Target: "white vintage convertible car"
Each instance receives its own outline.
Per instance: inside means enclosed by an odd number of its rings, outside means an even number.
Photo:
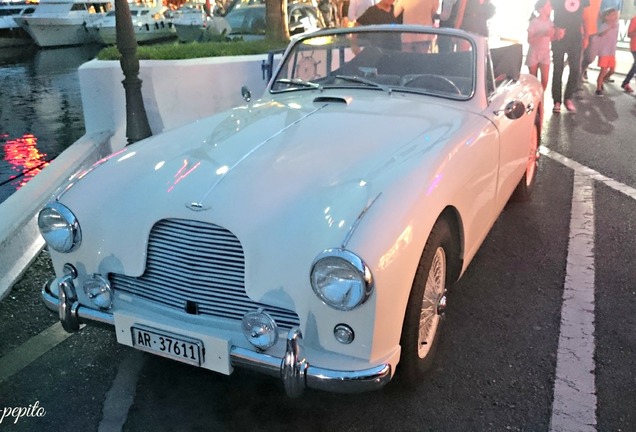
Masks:
[[[60,189],[39,215],[39,227],[51,253],[57,277],[43,287],[45,305],[57,312],[66,331],[77,331],[81,323],[110,324],[121,344],[220,373],[230,375],[235,367],[248,368],[281,378],[288,395],[297,397],[306,387],[343,393],[379,389],[395,376],[415,385],[431,364],[442,325],[447,289],[462,275],[509,199],[528,200],[536,177],[543,94],[537,79],[521,73],[521,47],[489,48],[487,39],[460,31],[408,26],[373,26],[322,31],[292,41],[261,99],[136,143],[96,164]]]

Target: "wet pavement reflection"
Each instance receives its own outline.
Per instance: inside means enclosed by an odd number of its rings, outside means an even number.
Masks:
[[[84,124],[78,74],[78,67],[85,62],[93,59],[99,50],[100,46],[88,46],[42,49],[34,47],[0,48],[0,203],[25,184],[64,150],[84,134]]]

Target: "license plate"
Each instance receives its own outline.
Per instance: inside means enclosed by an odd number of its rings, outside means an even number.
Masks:
[[[138,349],[178,361],[201,367],[202,361],[203,343],[197,340],[157,330],[137,327],[131,327],[133,346]]]

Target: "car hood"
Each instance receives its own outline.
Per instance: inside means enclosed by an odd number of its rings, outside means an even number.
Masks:
[[[421,105],[421,95],[394,95],[388,98],[384,92],[364,91],[373,95],[362,98],[345,96],[327,97],[311,92],[303,99],[298,96],[254,103],[139,142],[112,156],[63,193],[60,200],[75,212],[82,228],[83,243],[97,247],[96,255],[117,257],[118,271],[140,276],[144,267],[145,247],[150,229],[161,218],[191,219],[211,222],[232,231],[243,244],[246,260],[260,261],[271,248],[284,249],[310,262],[323,249],[341,246],[362,212],[381,194],[386,184],[404,173],[414,160],[426,159],[442,141],[448,140],[470,115],[447,104]]]

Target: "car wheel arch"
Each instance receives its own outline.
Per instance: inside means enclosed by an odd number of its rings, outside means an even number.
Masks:
[[[455,254],[449,265],[451,266],[451,282],[457,281],[460,277],[463,266],[464,246],[464,232],[462,218],[457,208],[448,205],[441,213],[437,220],[444,218],[451,228],[452,241],[454,245],[453,249]]]
[[[397,373],[398,381],[407,387],[412,388],[416,387],[422,376],[432,365],[442,325],[441,321],[436,325],[432,341],[426,339],[430,348],[426,354],[416,355],[417,351],[414,347],[414,339],[418,339],[417,345],[420,346],[419,337],[421,330],[417,330],[417,322],[422,323],[420,313],[426,314],[425,309],[418,313],[423,294],[424,302],[431,298],[423,292],[429,288],[422,288],[423,280],[427,279],[426,275],[434,266],[426,268],[426,262],[430,266],[431,254],[437,256],[439,249],[444,245],[441,259],[444,263],[440,268],[444,268],[446,274],[444,286],[451,286],[459,277],[462,267],[463,233],[460,213],[455,207],[447,206],[436,219],[422,247],[421,257],[414,277],[402,320],[402,325],[400,338],[401,352],[401,358]],[[443,314],[439,307],[445,308],[446,302],[445,291],[438,294],[443,297],[437,308],[441,318]]]

